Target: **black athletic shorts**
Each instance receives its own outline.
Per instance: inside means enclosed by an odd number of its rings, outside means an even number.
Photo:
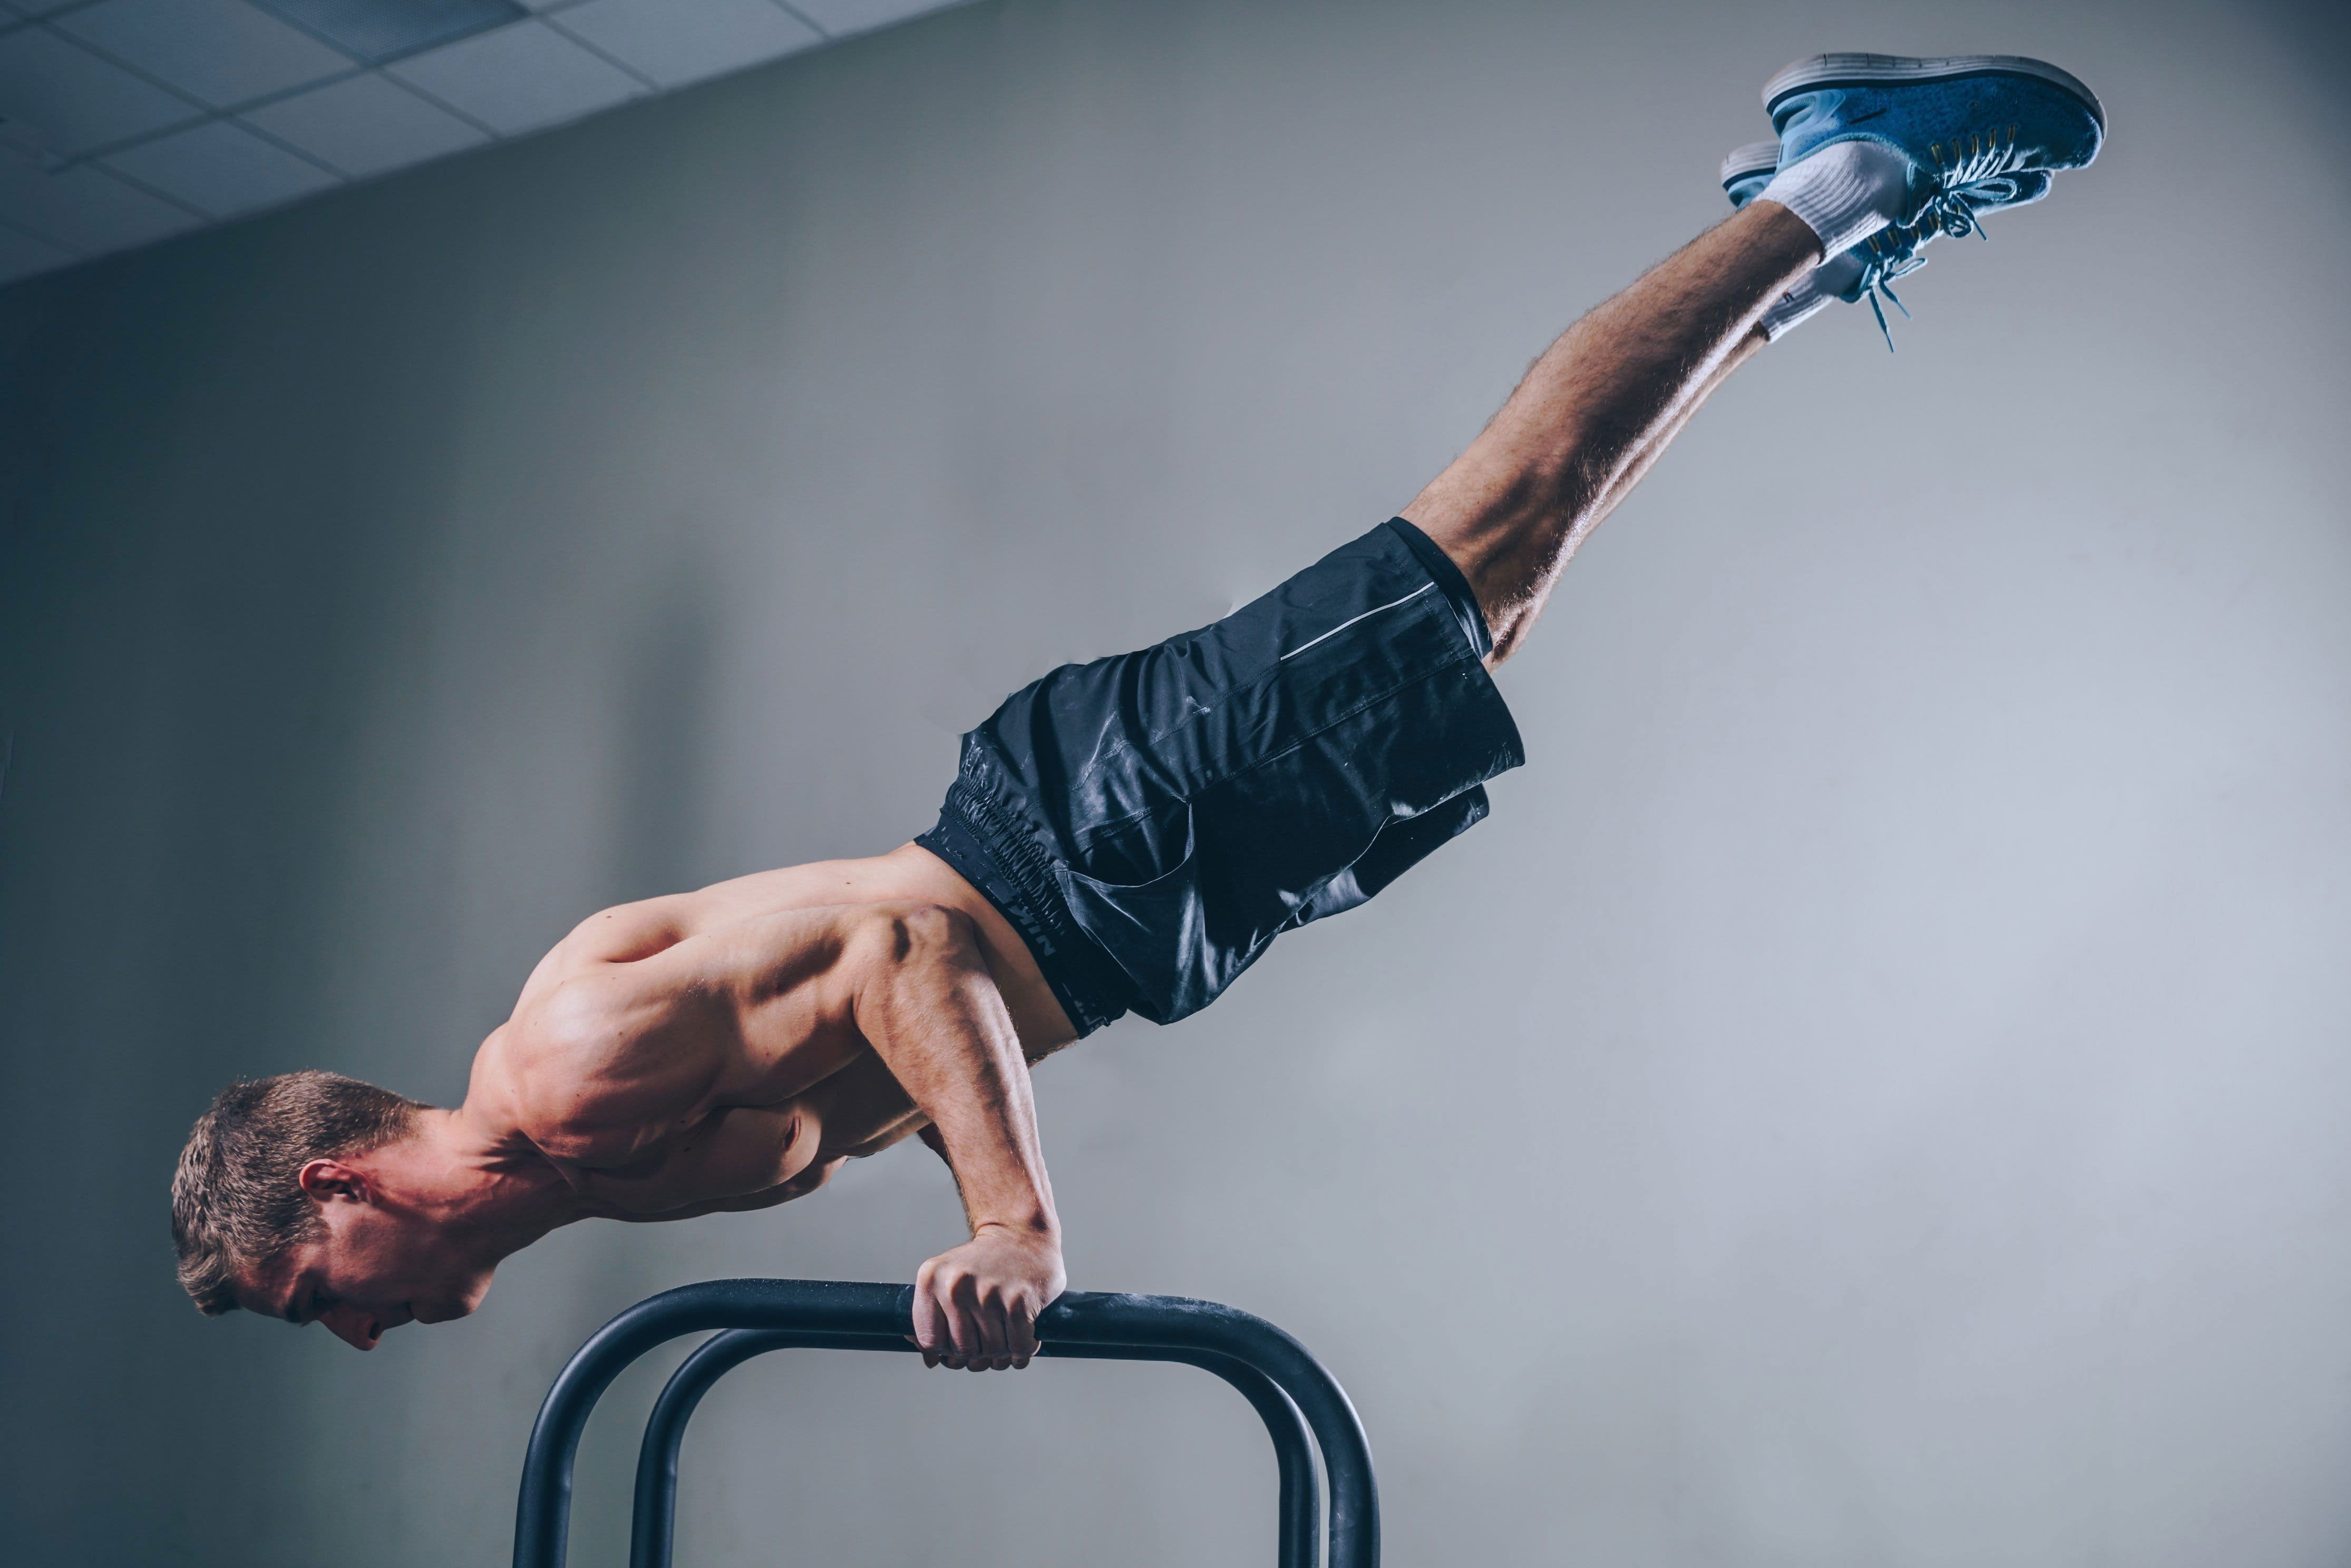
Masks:
[[[1137,653],[1057,669],[1015,695],[963,741],[959,769],[936,826],[917,840],[975,884],[1019,931],[1080,1034],[1089,1033],[1130,1009],[1164,1025],[1207,1005],[1283,931],[1362,904],[1436,848],[1488,814],[1485,781],[1524,760],[1515,724],[1482,663],[1492,641],[1461,572],[1422,532],[1399,517],[1374,528],[1223,620]]]

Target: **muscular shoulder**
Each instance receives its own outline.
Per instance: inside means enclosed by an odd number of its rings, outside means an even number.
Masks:
[[[597,1166],[625,1162],[668,1134],[705,1113],[724,1065],[729,1025],[719,999],[691,985],[662,985],[654,976],[613,973],[614,966],[585,965],[531,995],[486,1047],[515,1129],[557,1161]]]
[[[607,907],[581,921],[553,947],[534,972],[531,984],[559,982],[599,965],[637,962],[656,956],[695,934],[694,894],[664,896]]]

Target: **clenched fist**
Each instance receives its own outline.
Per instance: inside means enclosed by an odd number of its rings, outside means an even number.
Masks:
[[[926,1261],[917,1274],[913,1307],[914,1336],[927,1364],[976,1371],[1025,1367],[1038,1348],[1034,1327],[1039,1314],[1065,1290],[1066,1281],[1058,1238],[1049,1234],[984,1223],[972,1240]]]

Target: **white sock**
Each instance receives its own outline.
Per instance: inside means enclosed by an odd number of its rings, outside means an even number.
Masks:
[[[1858,257],[1848,252],[1836,255],[1806,274],[1764,313],[1760,323],[1772,342],[1837,298],[1858,278],[1863,265]]]
[[[1828,257],[1835,257],[1898,217],[1907,200],[1907,162],[1889,147],[1869,141],[1838,141],[1779,172],[1756,199],[1772,201],[1787,208],[1814,230]]]

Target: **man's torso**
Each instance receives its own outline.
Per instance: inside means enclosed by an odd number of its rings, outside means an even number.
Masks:
[[[534,967],[510,1019],[486,1040],[475,1059],[466,1107],[496,1128],[513,1155],[550,1163],[580,1197],[581,1216],[663,1218],[769,1206],[812,1189],[847,1155],[872,1152],[915,1131],[921,1118],[862,1036],[830,980],[825,946],[845,920],[872,904],[934,904],[966,916],[1031,1061],[1071,1041],[1075,1034],[1025,945],[992,904],[941,859],[911,843],[883,856],[792,866],[600,912],[566,936]],[[767,1025],[757,1052],[737,1052],[715,1073],[692,1063],[676,1082],[665,1076],[665,1057],[692,1058],[701,1045],[691,997],[670,998],[661,1037],[640,1034],[622,1009],[597,1031],[547,1027],[549,1011],[611,979],[698,939],[705,946],[755,922],[805,928],[806,972],[783,965],[761,1004]],[[689,966],[680,974],[687,989],[699,981]],[[714,1011],[707,1031],[727,1027]]]

